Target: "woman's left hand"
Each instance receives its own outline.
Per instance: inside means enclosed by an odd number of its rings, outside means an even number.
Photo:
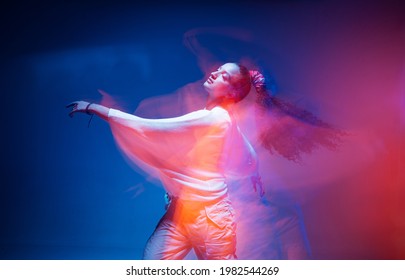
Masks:
[[[70,117],[73,117],[74,114],[78,112],[87,113],[88,111],[88,107],[90,103],[85,101],[75,101],[66,106],[66,108],[68,108],[72,107],[72,109],[69,114]]]

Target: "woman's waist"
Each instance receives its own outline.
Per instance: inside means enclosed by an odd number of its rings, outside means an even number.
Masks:
[[[175,196],[169,196],[171,203],[180,204],[184,207],[189,208],[196,208],[208,206],[213,205],[223,200],[228,200],[229,198],[228,194],[227,192],[219,196],[208,198],[204,200],[191,200],[183,197]]]

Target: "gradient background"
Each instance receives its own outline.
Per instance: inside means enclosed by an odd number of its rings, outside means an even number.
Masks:
[[[334,123],[356,133],[357,137],[337,158],[321,157],[323,166],[317,165],[317,156],[309,158],[305,166],[296,166],[279,158],[274,170],[300,203],[314,259],[405,259],[405,179],[404,170],[405,80],[404,5],[397,1],[368,1],[352,3],[348,1],[237,1],[232,3],[207,1],[190,4],[163,3],[135,4],[124,1],[87,1],[20,3],[2,10],[1,83],[2,89],[1,132],[0,259],[140,259],[146,241],[164,211],[162,189],[131,169],[117,149],[108,125],[96,117],[87,129],[88,116],[82,115],[70,119],[64,106],[74,100],[100,101],[99,88],[107,91],[123,104],[131,113],[144,98],[172,93],[184,85],[203,78],[196,57],[182,45],[183,34],[194,27],[233,28],[245,30],[250,37],[244,42],[212,36],[204,42],[219,60],[226,61],[248,57],[272,75],[281,93],[301,101],[301,105]]]

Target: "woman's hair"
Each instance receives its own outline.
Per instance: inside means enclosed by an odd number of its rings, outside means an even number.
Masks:
[[[244,99],[249,93],[252,85],[253,85],[258,95],[257,98],[261,100],[256,100],[259,102],[263,101],[269,95],[267,91],[265,79],[263,75],[259,71],[253,70],[248,70],[244,65],[235,63],[239,68],[239,75],[232,77],[232,85],[233,89],[236,94],[235,102],[238,102]]]
[[[242,100],[249,92],[252,85],[255,89],[256,95],[256,119],[259,129],[259,139],[263,147],[273,154],[275,152],[290,160],[298,162],[301,161],[301,153],[311,153],[317,147],[322,146],[332,150],[336,148],[341,141],[341,137],[347,134],[346,133],[317,118],[314,114],[299,107],[274,96],[271,91],[267,89],[266,80],[263,74],[258,71],[249,71],[243,65],[239,65],[241,75],[238,93],[238,101]],[[249,80],[249,87],[242,83]]]
[[[239,75],[233,76],[231,82],[233,91],[236,93],[235,100],[235,102],[238,102],[242,100],[247,96],[250,91],[252,83],[250,72],[246,67],[240,64],[235,63],[239,68]]]

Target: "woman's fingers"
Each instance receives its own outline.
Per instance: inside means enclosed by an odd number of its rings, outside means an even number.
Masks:
[[[263,197],[265,193],[265,191],[262,183],[261,180],[259,184],[260,188],[260,192],[259,193],[260,197]]]
[[[259,175],[255,175],[251,177],[252,185],[253,183],[253,188],[256,193],[257,191],[261,198],[262,197],[264,196],[265,192],[262,181],[261,182],[261,177]]]
[[[72,118],[74,114],[74,113],[78,112],[74,109],[69,113],[69,117],[71,117]]]
[[[67,105],[66,104],[66,108],[72,107],[78,104],[78,101],[76,101],[71,103]]]
[[[78,101],[76,101],[71,103],[67,105],[66,104],[66,108],[71,108],[73,109],[69,112],[69,116],[72,117],[73,117],[73,114],[77,112]]]

